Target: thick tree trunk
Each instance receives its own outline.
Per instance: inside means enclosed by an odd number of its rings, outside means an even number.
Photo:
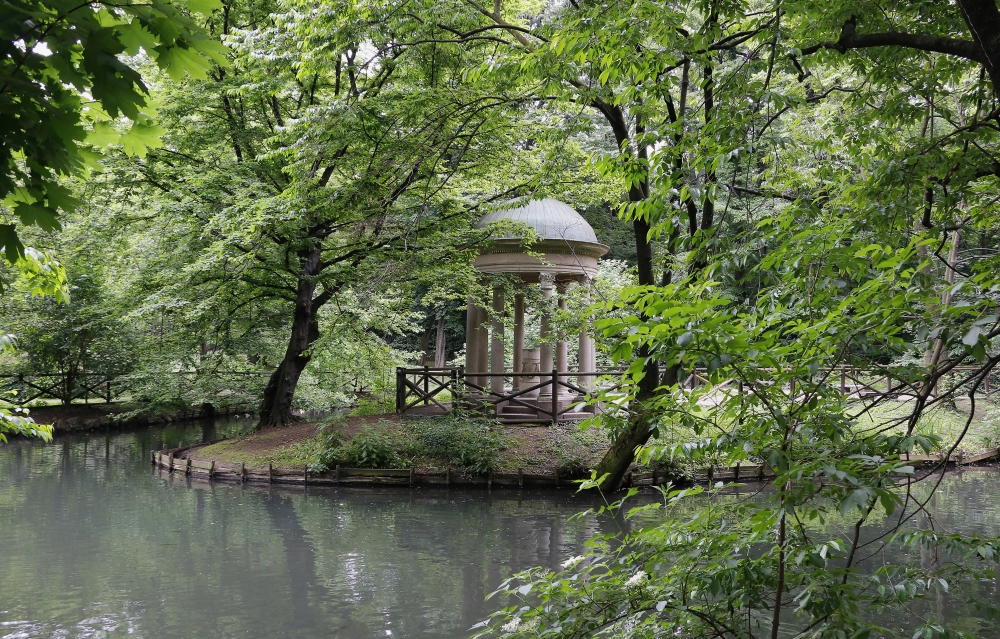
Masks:
[[[982,52],[984,66],[991,80],[995,92],[1000,90],[1000,13],[995,0],[959,0],[958,4],[973,39]]]
[[[295,422],[297,418],[292,414],[292,403],[297,385],[302,372],[310,360],[308,350],[310,346],[319,336],[317,312],[320,305],[313,298],[317,286],[313,278],[319,271],[321,254],[319,248],[301,252],[302,268],[297,290],[295,307],[289,340],[283,360],[272,374],[265,389],[260,414],[258,428],[282,426]]]
[[[433,321],[429,322],[422,335],[420,346],[421,357],[419,363],[420,366],[426,366],[429,359],[429,352],[428,354],[431,333],[434,329]]]
[[[444,367],[446,362],[446,334],[445,329],[446,319],[445,315],[441,315],[438,319],[435,346],[435,355],[434,366],[438,368]]]

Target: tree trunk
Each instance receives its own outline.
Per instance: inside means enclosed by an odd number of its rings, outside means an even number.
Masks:
[[[421,356],[419,362],[419,366],[426,366],[428,361],[428,355],[430,336],[433,330],[433,323],[429,322],[422,335],[421,339],[420,348]]]
[[[67,406],[71,405],[73,396],[73,390],[75,385],[76,379],[75,369],[70,368],[66,370],[63,379],[62,399],[61,399],[63,406]]]
[[[958,5],[972,37],[981,50],[985,61],[984,66],[989,75],[995,92],[1000,90],[1000,13],[995,0],[959,0]]]
[[[441,315],[438,320],[435,346],[436,344],[434,366],[438,368],[443,368],[446,363],[446,336],[445,329],[446,319],[445,315]]]
[[[312,278],[320,271],[320,248],[300,252],[302,268],[297,288],[296,301],[289,342],[283,359],[270,378],[264,392],[258,428],[284,426],[299,420],[292,413],[292,401],[301,374],[311,358],[308,352],[309,346],[318,339],[319,335],[317,312],[321,304],[317,304],[313,297],[317,285]]]

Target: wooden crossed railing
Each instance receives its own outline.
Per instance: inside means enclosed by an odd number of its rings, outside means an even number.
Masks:
[[[396,412],[402,414],[420,405],[433,406],[446,413],[451,411],[456,405],[494,406],[498,413],[503,404],[523,407],[535,412],[538,417],[556,423],[568,413],[574,412],[575,404],[566,401],[565,390],[560,397],[560,390],[565,389],[584,396],[592,395],[593,391],[580,386],[580,378],[596,378],[614,375],[621,375],[621,371],[569,372],[552,371],[547,373],[511,372],[494,373],[465,371],[464,367],[454,368],[401,368],[397,369],[396,398]],[[492,391],[490,383],[480,384],[481,379],[491,380],[498,377],[505,379],[522,379],[539,378],[537,383],[500,392]],[[447,390],[451,395],[453,405],[447,406],[438,400],[438,396]],[[539,391],[540,396],[529,404],[527,394]]]
[[[5,402],[22,405],[39,398],[51,398],[65,401],[81,398],[88,399],[92,397],[111,403],[115,397],[125,390],[125,385],[109,374],[80,372],[68,377],[62,373],[39,374],[10,374],[0,375],[0,396]]]

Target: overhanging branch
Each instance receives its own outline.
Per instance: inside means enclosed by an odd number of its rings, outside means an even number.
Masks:
[[[898,32],[891,32],[867,34],[858,34],[856,18],[852,18],[843,25],[840,37],[837,41],[825,41],[801,49],[802,55],[810,55],[822,49],[829,49],[845,53],[849,50],[882,47],[900,47],[944,54],[962,58],[984,64],[986,63],[981,48],[973,41],[941,36],[936,36]]]

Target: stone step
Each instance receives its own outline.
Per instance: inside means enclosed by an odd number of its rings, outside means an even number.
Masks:
[[[516,405],[507,405],[502,410],[502,415],[531,415],[536,413],[537,411],[528,407]]]

